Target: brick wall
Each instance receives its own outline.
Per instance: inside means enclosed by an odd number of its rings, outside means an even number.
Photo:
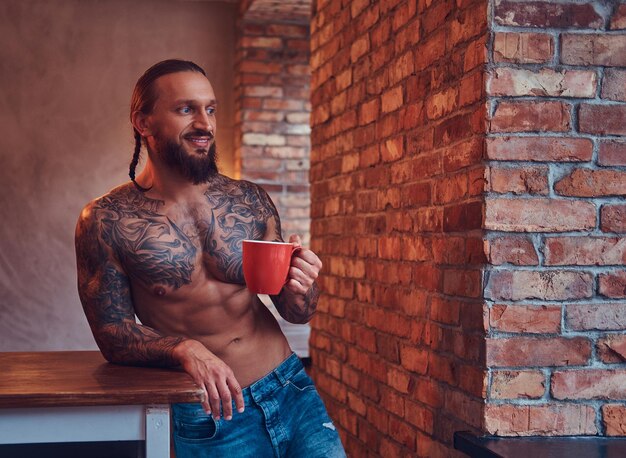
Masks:
[[[487,365],[489,369],[485,430],[500,435],[626,435],[626,269],[626,207],[623,198],[626,193],[626,65],[626,4],[571,1],[533,2],[491,1],[492,27],[487,82],[489,124],[486,154],[486,192],[485,221],[488,258],[485,293],[488,309]]]
[[[408,456],[440,457],[460,456],[450,447],[454,430],[481,428],[484,391],[484,335],[481,278],[484,261],[482,227],[485,126],[484,64],[487,39],[487,1],[337,1],[315,1],[311,29],[312,150],[311,154],[312,246],[325,263],[321,284],[324,291],[313,326],[311,342],[313,374],[351,456]]]
[[[313,326],[311,345],[316,381],[351,456],[457,456],[451,448],[453,430],[467,429],[499,435],[626,434],[626,240],[626,170],[626,6],[606,1],[583,1],[359,0],[350,2],[315,0],[311,29],[312,149],[311,153],[312,245],[326,263],[321,281],[324,291]]]
[[[305,245],[309,244],[309,224],[310,202],[308,178],[309,171],[310,138],[309,115],[310,111],[309,94],[310,73],[309,62],[309,29],[308,18],[304,18],[298,23],[287,23],[273,10],[275,21],[268,18],[263,5],[248,1],[243,3],[239,27],[236,62],[236,147],[236,166],[241,178],[261,184],[270,194],[281,216],[283,236],[287,237],[293,233],[302,234]]]

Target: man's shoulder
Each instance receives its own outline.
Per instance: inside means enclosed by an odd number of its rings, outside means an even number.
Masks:
[[[243,179],[236,179],[220,174],[210,183],[207,189],[207,193],[220,192],[242,193],[246,194],[251,192],[257,194],[267,195],[267,191],[263,187],[263,185],[255,183],[251,181]]]
[[[103,212],[124,212],[135,211],[146,207],[157,208],[163,202],[147,198],[144,194],[134,186],[132,182],[127,182],[112,189],[105,194],[94,199],[86,204],[81,214],[81,219],[99,219],[103,214]]]

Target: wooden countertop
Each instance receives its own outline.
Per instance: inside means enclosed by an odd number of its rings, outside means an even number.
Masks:
[[[99,351],[63,351],[61,352],[0,352],[0,408],[65,406],[163,404],[183,402],[200,402],[202,391],[185,372],[181,370],[124,366],[107,363]]]

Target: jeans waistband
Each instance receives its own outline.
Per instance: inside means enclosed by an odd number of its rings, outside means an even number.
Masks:
[[[246,404],[253,399],[258,402],[278,389],[286,385],[287,381],[297,374],[304,367],[298,356],[293,353],[272,371],[246,388],[242,390],[243,397]]]

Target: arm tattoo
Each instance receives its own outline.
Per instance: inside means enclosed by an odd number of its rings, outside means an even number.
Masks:
[[[310,320],[315,312],[320,294],[319,288],[315,282],[304,296],[301,302],[295,299],[293,295],[289,294],[283,290],[279,295],[271,296],[276,308],[282,317],[289,322],[301,324],[306,323]]]
[[[106,206],[101,202],[92,205],[78,222],[76,233],[76,246],[79,295],[87,318],[97,343],[103,354],[109,361],[125,364],[168,366],[176,364],[172,355],[173,349],[183,338],[162,336],[154,329],[136,324],[132,303],[129,279],[113,262],[113,253],[118,246],[113,243],[118,240],[112,220],[120,221],[131,216],[129,212],[115,211],[113,206],[106,202]]]

